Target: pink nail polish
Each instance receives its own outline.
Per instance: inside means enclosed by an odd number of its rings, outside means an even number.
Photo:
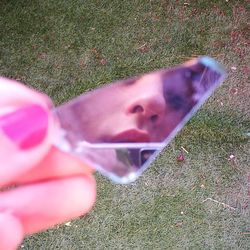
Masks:
[[[45,137],[47,133],[48,125],[48,115],[45,109],[38,105],[34,105],[30,106],[26,106],[11,113],[4,115],[0,117],[0,130],[2,130],[9,139],[10,139],[23,150],[29,149],[38,145],[42,142]]]

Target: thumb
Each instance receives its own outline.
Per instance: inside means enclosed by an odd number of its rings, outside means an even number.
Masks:
[[[3,83],[2,87],[7,84],[11,87],[9,88],[0,88],[0,139],[0,186],[10,183],[13,179],[29,170],[40,162],[47,153],[50,148],[53,137],[53,133],[55,129],[55,122],[50,110],[47,100],[45,97],[19,84],[6,81],[2,81],[0,85]],[[8,101],[4,102],[5,96],[8,96]],[[14,90],[10,94],[10,89]]]

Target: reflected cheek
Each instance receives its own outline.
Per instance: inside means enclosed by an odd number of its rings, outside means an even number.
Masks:
[[[172,132],[173,128],[174,130],[175,128],[181,121],[183,117],[183,113],[181,112],[173,112],[171,113],[170,113],[166,119],[166,126],[167,124],[166,129],[170,130],[169,131],[169,133]]]
[[[177,112],[171,111],[166,114],[158,125],[153,127],[151,131],[150,130],[151,139],[152,141],[157,142],[164,141],[169,135],[176,127],[180,122],[182,120],[183,116],[182,112]]]

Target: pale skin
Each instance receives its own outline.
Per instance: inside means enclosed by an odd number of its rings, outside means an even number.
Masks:
[[[15,185],[15,188],[8,189],[0,192],[0,250],[12,250],[17,248],[21,243],[25,236],[52,227],[57,224],[76,218],[87,213],[92,207],[95,201],[96,195],[96,187],[91,168],[72,156],[62,152],[52,145],[55,132],[57,128],[56,122],[49,111],[51,103],[47,97],[28,88],[14,81],[3,78],[0,78],[0,126],[1,124],[1,117],[16,110],[28,105],[38,105],[47,113],[48,119],[48,126],[45,136],[40,143],[27,149],[22,149],[11,140],[0,127],[0,189],[6,187]]]
[[[81,104],[73,105],[72,110],[76,113],[82,124],[82,129],[80,134],[84,134],[84,139],[90,142],[117,142],[116,137],[125,131],[134,130],[141,134],[145,134],[145,136],[131,136],[135,141],[146,142],[144,141],[159,142],[163,141],[166,137],[175,127],[185,114],[182,110],[178,111],[172,109],[166,102],[163,96],[163,86],[162,75],[158,72],[145,75],[137,80],[132,84],[128,86],[123,84],[115,84],[111,86],[94,91],[81,100]],[[169,85],[173,85],[174,82],[170,78]],[[186,83],[181,79],[176,81],[182,82]],[[184,90],[183,96],[187,95]],[[179,88],[176,91],[178,94]],[[129,142],[133,141],[128,139]]]

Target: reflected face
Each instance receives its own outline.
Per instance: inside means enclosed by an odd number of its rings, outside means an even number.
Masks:
[[[183,66],[170,71],[155,72],[133,79],[128,82],[121,82],[93,91],[82,97],[81,104],[73,105],[71,107],[77,115],[81,124],[81,134],[83,134],[83,139],[89,142],[158,142],[163,141],[194,105],[196,101],[194,97],[197,94],[194,87],[200,80],[202,76],[204,68],[194,70],[188,66]]]
[[[135,179],[144,171],[151,159],[152,154],[156,155],[162,149],[164,140],[169,138],[170,132],[174,136],[177,132],[176,128],[181,129],[187,120],[182,119],[187,115],[192,116],[194,113],[210,94],[220,81],[220,78],[224,73],[216,62],[209,58],[203,57],[174,68],[151,73],[142,76],[120,81],[103,87],[82,95],[67,103],[58,107],[55,111],[59,118],[63,140],[57,143],[62,149],[72,153],[90,164],[93,164],[96,168],[109,177],[119,183],[126,183]]]

